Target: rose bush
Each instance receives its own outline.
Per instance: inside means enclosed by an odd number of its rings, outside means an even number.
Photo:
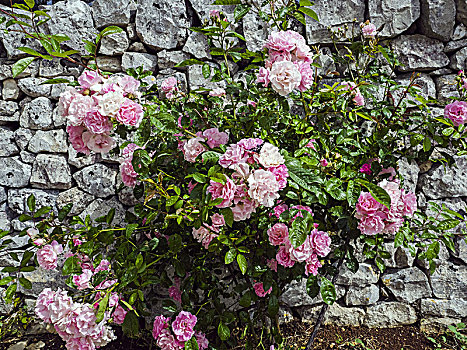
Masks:
[[[174,76],[167,79],[158,87],[143,80],[151,74],[140,68],[127,71],[128,75],[108,74],[84,59],[95,59],[101,38],[122,29],[107,27],[86,48],[90,53],[79,62],[73,52],[60,48],[67,36],[47,34],[23,21],[46,15],[32,11],[29,18],[10,13],[9,27],[15,25],[44,44],[44,52],[18,48],[33,56],[18,60],[13,69],[16,76],[36,58],[62,57],[85,67],[81,76],[60,96],[60,111],[67,119],[70,142],[79,153],[122,151],[120,171],[124,185],[132,188],[139,203],[126,214],[123,228],[112,225],[115,210],[92,222],[89,217],[68,217],[72,203],[55,214],[50,207],[36,208],[34,197],[28,198],[28,211],[19,218],[34,227],[19,234],[31,237],[20,258],[16,251],[9,254],[20,263],[2,270],[12,274],[0,281],[7,288],[6,297],[11,301],[19,285],[31,287],[23,273],[35,268],[54,269],[59,267],[67,278],[68,291],[44,289],[37,301],[36,314],[41,320],[53,324],[70,349],[96,349],[114,338],[110,325],[121,325],[126,334],[136,336],[152,328],[152,336],[160,349],[230,349],[242,338],[246,348],[282,343],[278,316],[280,296],[290,282],[307,276],[307,292],[312,298],[320,294],[328,305],[337,299],[333,283],[343,262],[352,271],[358,271],[357,250],[384,271],[384,260],[391,257],[382,244],[388,239],[429,261],[431,271],[441,243],[454,250],[452,229],[465,219],[459,214],[444,207],[435,207],[435,218],[417,211],[416,195],[404,189],[404,180],[396,171],[401,158],[428,160],[436,149],[437,160],[447,166],[453,163],[452,153],[465,154],[466,121],[465,78],[461,72],[457,80],[461,98],[446,107],[444,116],[434,116],[429,107],[436,102],[421,97],[413,75],[407,86],[393,81],[393,73],[400,64],[392,52],[378,41],[377,28],[369,22],[362,23],[359,36],[346,38],[350,43],[344,56],[336,45],[342,31],[333,34],[337,64],[342,65],[343,79],[329,80],[316,64],[320,49],[311,49],[301,34],[289,28],[292,18],[303,23],[305,14],[315,16],[307,1],[301,8],[294,2],[279,8],[272,3],[268,13],[245,3],[237,5],[234,18],[238,21],[251,10],[274,26],[261,52],[246,51],[242,43],[245,39],[222,12],[212,12],[208,21],[190,30],[205,34],[211,46],[211,56],[222,58],[209,63],[190,58],[176,66],[201,65],[204,78],[218,87],[184,91]],[[154,308],[165,311],[145,325]],[[232,75],[232,62],[242,69]],[[20,8],[29,12],[31,0]],[[5,240],[1,249],[7,249],[10,241]],[[118,146],[112,134],[123,140]],[[64,83],[54,78],[48,83]]]

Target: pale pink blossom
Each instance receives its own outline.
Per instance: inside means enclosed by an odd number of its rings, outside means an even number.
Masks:
[[[283,61],[292,61],[292,55],[291,53],[287,51],[283,51],[269,50],[269,58],[267,63],[266,64],[267,67],[271,67],[273,63]]]
[[[272,287],[269,288],[268,291],[264,291],[263,283],[262,282],[258,282],[254,284],[254,290],[257,296],[261,297],[265,297],[266,295],[271,293],[272,291]]]
[[[386,174],[391,174],[391,175],[388,179],[389,181],[393,181],[396,176],[396,172],[393,166],[388,168],[383,168],[378,175],[379,176]]]
[[[233,200],[235,195],[236,187],[235,183],[229,178],[225,176],[225,183],[223,184],[210,180],[210,184],[207,190],[212,196],[212,201],[218,198],[222,198],[224,200],[216,206],[219,208],[225,208],[231,206]]]
[[[276,255],[276,259],[279,264],[285,267],[292,267],[295,263],[296,262],[292,260],[289,252],[289,248],[290,246],[286,244],[286,245],[280,247]]]
[[[361,232],[366,235],[373,235],[381,233],[385,227],[384,219],[386,219],[387,215],[381,212],[378,212],[371,215],[361,218],[358,227]]]
[[[48,306],[54,301],[55,295],[56,293],[49,288],[46,288],[42,290],[42,291],[39,295],[36,301],[36,305],[34,310],[36,315],[42,320],[45,322],[49,323],[51,322],[50,317],[50,312]]]
[[[210,10],[209,12],[209,16],[211,17],[220,19],[220,11],[218,10]]]
[[[216,97],[221,97],[226,95],[226,93],[225,89],[219,87],[214,89],[209,92],[209,96]]]
[[[155,340],[156,338],[156,341],[163,330],[169,328],[169,326],[170,318],[159,315],[161,316],[156,316],[154,321],[152,334]]]
[[[194,327],[197,321],[197,317],[186,311],[181,311],[173,322],[172,325],[172,329],[178,341],[189,341],[194,334]]]
[[[250,150],[260,146],[265,142],[262,139],[258,138],[247,138],[239,141],[237,144],[239,146],[246,150]]]
[[[225,152],[219,159],[219,163],[222,167],[227,168],[234,164],[245,163],[246,163],[248,156],[244,148],[237,144],[233,144],[228,147],[227,148]]]
[[[35,239],[39,236],[40,233],[38,229],[36,228],[28,228],[26,232],[30,239],[34,240]]]
[[[295,64],[289,61],[280,61],[274,63],[271,68],[269,75],[269,79],[271,83],[274,90],[281,96],[285,96],[291,93],[292,91],[300,86],[302,77],[299,70]]]
[[[314,229],[309,237],[310,243],[310,244],[315,253],[322,257],[323,257],[327,256],[330,252],[331,250],[330,246],[331,242],[331,239],[327,233],[322,231],[315,230]]]
[[[444,114],[445,117],[449,119],[453,122],[454,126],[464,125],[467,121],[467,103],[464,101],[454,101],[453,103],[449,104],[445,107]]]
[[[132,94],[134,95],[138,93],[138,89],[140,85],[140,81],[130,76],[126,75],[121,77],[117,80],[118,85],[128,94]]]
[[[262,83],[264,87],[267,87],[269,85],[270,81],[269,77],[270,73],[270,70],[266,68],[262,67],[260,67],[257,76],[256,83]]]
[[[130,187],[134,187],[136,184],[138,176],[138,173],[135,172],[132,163],[132,158],[127,158],[121,163],[120,167],[120,171],[122,179],[122,181],[126,186]]]
[[[68,109],[73,99],[78,95],[80,95],[76,89],[72,87],[68,86],[69,87],[66,87],[65,91],[60,94],[60,96],[58,104],[58,111],[61,116],[67,116],[69,113]]]
[[[376,26],[372,23],[368,22],[361,24],[363,36],[366,38],[375,38],[376,34],[377,34],[377,30]]]
[[[265,47],[271,50],[280,51],[286,51],[290,52],[295,49],[296,45],[296,41],[291,40],[290,31],[277,31],[279,32],[274,32],[270,34],[266,43]]]
[[[100,75],[95,71],[85,70],[78,78],[78,82],[83,89],[88,89],[93,85],[101,83],[103,80],[102,76]]]
[[[55,269],[57,266],[57,260],[60,250],[58,246],[54,247],[52,244],[48,244],[38,250],[36,254],[39,265],[43,268],[49,270]],[[62,250],[63,252],[63,247]]]
[[[110,262],[108,260],[104,259],[102,259],[98,266],[96,268],[94,272],[95,273],[97,273],[101,271],[109,271],[110,269]]]
[[[373,196],[368,192],[361,192],[356,205],[356,212],[355,217],[359,219],[365,216],[371,215],[382,210],[382,204],[375,200]]]
[[[413,215],[417,209],[417,198],[415,194],[411,192],[402,195],[402,201],[404,204],[404,215],[407,216],[413,216]]]
[[[112,315],[114,323],[119,325],[123,324],[124,320],[126,316],[127,312],[122,306],[118,305],[117,305]]]
[[[278,265],[277,260],[273,259],[268,259],[267,262],[267,266],[273,271],[277,272],[277,267]]]
[[[285,204],[281,204],[276,206],[273,208],[273,213],[270,213],[270,216],[273,215],[279,218],[281,214],[287,210],[288,210],[288,206]]]
[[[112,123],[108,117],[101,115],[98,111],[96,107],[86,113],[84,120],[84,124],[89,131],[95,134],[107,133],[111,131],[113,127]]]
[[[45,240],[43,238],[39,238],[37,239],[36,239],[32,242],[34,245],[39,247],[44,245],[45,244]]]
[[[177,84],[178,82],[176,78],[174,77],[169,77],[162,82],[161,86],[161,90],[166,93],[168,93],[172,91],[177,89]]]
[[[251,214],[255,212],[257,206],[255,202],[251,200],[247,199],[245,199],[240,202],[238,202],[235,206],[231,208],[233,213],[234,219],[234,221],[241,221],[249,219],[251,216]]]
[[[198,229],[193,228],[192,230],[192,234],[195,239],[200,243],[202,244],[205,249],[208,249],[209,245],[212,240],[213,239],[219,235],[216,234],[211,232],[206,228],[202,226]]]
[[[305,269],[305,273],[308,277],[311,273],[314,277],[315,276],[318,274],[318,268],[322,266],[322,265],[319,261],[316,254],[313,253],[307,260],[306,263]]]
[[[84,269],[86,270],[83,270],[82,274],[73,276],[73,278],[72,279],[78,290],[83,290],[91,287],[90,282],[93,275],[92,271],[88,269]]]
[[[212,225],[215,227],[221,227],[225,225],[225,220],[223,215],[221,214],[216,213],[212,215],[211,218]]]
[[[204,350],[208,349],[209,343],[204,333],[198,331],[194,333],[199,347],[199,350]]]
[[[288,236],[289,234],[287,225],[283,223],[277,223],[268,229],[267,233],[269,238],[269,242],[273,245],[277,246],[283,244],[285,244],[288,240]]]
[[[159,336],[156,342],[157,346],[159,346],[161,350],[177,350],[181,349],[177,344],[174,336],[170,331],[169,329],[163,329],[159,335]]]
[[[270,172],[266,170],[261,169],[257,169],[249,176],[248,181],[248,193],[250,197],[258,202],[258,203],[267,207],[271,207],[274,206],[275,200],[279,198],[279,184],[276,179],[275,175]]]
[[[86,131],[82,135],[83,142],[84,142],[87,148],[95,152],[103,154],[108,153],[111,149],[115,147],[116,143],[114,139],[110,136],[105,134],[94,134],[90,132]]]
[[[297,63],[298,67],[298,69],[301,75],[301,79],[300,84],[298,87],[298,91],[304,92],[309,89],[312,85],[314,80],[314,74],[309,62],[299,62],[301,63]]]
[[[292,259],[299,262],[303,262],[307,260],[313,253],[313,248],[310,241],[310,235],[309,237],[308,235],[303,244],[296,248],[292,246],[290,246],[289,251],[291,259]]]
[[[275,146],[269,143],[264,143],[264,144],[261,149],[259,155],[259,163],[265,167],[266,168],[273,167],[277,167],[280,165],[284,164],[285,161],[283,157],[280,153],[278,147]]]
[[[81,126],[74,126],[71,125],[67,126],[66,130],[69,136],[70,143],[71,143],[73,148],[78,152],[86,154],[90,154],[90,150],[86,145],[82,137],[83,133],[86,129],[85,127]]]
[[[197,157],[206,150],[206,147],[200,143],[205,141],[206,140],[202,137],[194,137],[196,138],[192,138],[185,143],[183,147],[185,160],[189,162],[195,162]]]
[[[212,128],[208,129],[203,132],[203,136],[206,140],[207,145],[212,148],[218,147],[221,145],[227,144],[229,137],[227,133],[218,131],[218,128]]]
[[[92,110],[95,105],[94,99],[89,96],[85,96],[77,94],[71,101],[68,107],[68,113],[67,117],[69,124],[74,126],[78,126],[82,124],[86,115],[88,111]]]
[[[121,106],[116,115],[116,120],[121,123],[127,126],[133,126],[138,127],[143,119],[144,113],[143,109],[141,105],[129,99],[125,99]]]
[[[107,116],[115,116],[126,99],[121,92],[109,92],[96,98],[100,114]]]
[[[123,157],[128,158],[132,158],[134,151],[138,149],[142,149],[143,148],[134,143],[128,143],[130,144],[126,145],[122,152]]]

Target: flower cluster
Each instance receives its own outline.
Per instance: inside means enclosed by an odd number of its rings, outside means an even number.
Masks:
[[[135,171],[132,164],[133,154],[136,149],[142,148],[133,143],[129,143],[123,150],[123,159],[120,165],[120,171],[123,183],[127,186],[134,187],[137,181],[138,174]]]
[[[303,36],[293,30],[275,32],[269,35],[267,42],[265,46],[268,50],[268,59],[265,64],[265,67],[261,67],[257,76],[257,83],[262,83],[265,88],[271,83],[273,89],[282,96],[286,96],[296,89],[302,92],[310,88],[313,82],[313,71],[310,64],[313,60],[312,54]]]
[[[195,162],[197,157],[208,149],[203,143],[206,143],[210,148],[214,148],[218,147],[227,143],[229,137],[227,133],[218,131],[218,128],[211,128],[202,132],[198,132],[195,137],[185,142],[181,142],[180,147],[183,151],[185,160],[191,162]]]
[[[353,82],[343,82],[341,83],[344,87],[344,91],[345,90],[349,91],[356,106],[363,106],[365,102],[364,98],[356,84]]]
[[[463,101],[454,101],[453,103],[449,104],[445,107],[444,114],[445,117],[449,119],[453,122],[454,126],[457,126],[462,125],[467,123],[467,103]]]
[[[143,108],[136,100],[139,95],[138,89],[140,82],[132,77],[125,75],[114,75],[106,79],[94,71],[85,70],[78,79],[79,86],[75,89],[74,87],[68,87],[66,91],[61,94],[59,102],[59,113],[67,118],[68,125],[67,130],[71,144],[77,152],[88,154],[92,151],[104,154],[109,152],[117,144],[111,136],[114,122],[129,126],[138,127],[144,115]]]
[[[175,98],[175,94],[178,90],[178,85],[177,87],[178,82],[176,78],[174,77],[169,77],[163,81],[161,85],[161,89],[165,94],[166,98],[171,99]]]
[[[57,265],[58,255],[63,253],[63,246],[56,241],[53,241],[49,244],[45,245],[37,251],[37,260],[41,268],[48,270],[56,269]],[[33,231],[29,228],[28,234]],[[43,241],[43,239],[40,240]]]
[[[204,333],[193,330],[197,322],[197,317],[186,311],[181,311],[177,316],[170,326],[170,318],[162,316],[157,316],[154,321],[152,334],[158,346],[163,350],[180,350],[185,348],[185,342],[189,341],[194,336],[198,344],[199,349],[203,350],[208,348],[209,343]]]
[[[111,329],[107,324],[109,314],[105,315],[103,320],[99,323],[96,322],[96,316],[93,308],[88,304],[74,302],[67,292],[61,290],[53,291],[49,288],[45,288],[39,295],[36,301],[35,314],[42,320],[47,323],[51,323],[59,335],[66,343],[67,350],[91,350],[102,347],[116,338]]]
[[[358,227],[363,234],[368,235],[373,235],[383,233],[393,234],[397,233],[403,224],[405,216],[411,217],[417,209],[417,199],[414,193],[400,189],[398,181],[392,181],[384,180],[378,184],[382,188],[388,193],[391,199],[391,208],[389,209],[380,203],[368,192],[362,192],[359,197],[356,207],[355,217],[360,220]]]
[[[360,28],[361,26],[363,36],[366,38],[374,39],[376,37],[377,33],[377,29],[375,25],[367,20],[366,22],[360,24]]]
[[[301,263],[306,262],[305,271],[306,275],[312,274],[316,276],[318,272],[318,268],[322,266],[318,259],[318,256],[324,257],[328,255],[330,251],[331,240],[329,236],[326,232],[320,231],[315,227],[305,240],[303,244],[296,248],[292,247],[289,237],[289,226],[283,223],[275,223],[267,232],[270,243],[274,246],[280,246],[276,255],[276,259],[279,264],[285,267],[292,267],[297,262]],[[291,208],[291,210],[298,210],[298,213],[292,218],[291,223],[298,217],[303,217],[302,211],[306,211],[313,215],[311,208],[299,205]],[[288,210],[282,206],[279,212],[279,216],[281,212]]]

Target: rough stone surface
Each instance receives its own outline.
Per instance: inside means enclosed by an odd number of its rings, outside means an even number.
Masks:
[[[421,299],[421,311],[422,315],[426,315],[447,317],[451,317],[462,318],[467,317],[467,300],[463,299],[440,300],[438,299]]]
[[[431,281],[434,297],[445,299],[458,298],[467,299],[467,266],[457,266],[450,263],[447,264],[443,264],[439,266],[431,277]]]
[[[66,191],[60,193],[57,198],[56,204],[58,209],[62,208],[69,203],[73,203],[72,208],[67,216],[74,216],[79,214],[94,200],[93,196],[81,190],[76,187],[73,187]]]
[[[31,174],[31,166],[27,164],[22,163],[19,159],[19,157],[10,157],[8,158],[0,158],[0,185],[17,188],[18,187],[23,187],[28,185]]]
[[[29,96],[33,97],[48,96],[51,90],[51,85],[46,84],[40,85],[42,83],[47,80],[44,78],[35,78],[29,77],[31,78],[25,78],[18,80],[18,85],[22,92]]]
[[[456,88],[455,81],[456,75],[452,74],[442,76],[435,78],[435,82],[437,89],[437,98],[441,103],[445,104],[450,103],[451,100],[450,97],[459,97],[459,94]]]
[[[412,303],[421,298],[431,296],[431,292],[427,277],[421,270],[416,267],[410,267],[412,268],[400,270],[394,273],[388,273],[382,276],[381,279],[386,286],[394,295],[398,301]]]
[[[359,269],[355,274],[349,270],[345,267],[342,267],[341,272],[337,280],[336,284],[355,286],[364,286],[376,283],[379,278],[379,272],[372,266],[365,263],[359,264]]]
[[[421,28],[423,33],[428,36],[434,38],[445,41],[448,41],[451,37],[455,24],[456,8],[454,0],[420,0],[421,4]]]
[[[42,60],[40,61],[39,70],[39,75],[43,77],[50,78],[58,77],[64,73],[64,68],[61,64],[59,60],[55,59],[53,60]]]
[[[379,299],[379,287],[373,284],[368,286],[360,288],[358,287],[354,287],[349,289],[345,297],[345,301],[346,305],[368,305],[376,303]]]
[[[25,104],[23,111],[20,118],[20,125],[25,128],[36,129],[41,129],[45,130],[49,129],[53,127],[52,113],[53,107],[52,102],[48,98],[44,97],[38,97],[30,102]]]
[[[131,5],[132,1],[126,0],[96,0],[93,4],[92,8],[93,16],[96,27],[100,28],[105,27],[112,25],[125,26],[130,22],[130,13]]]
[[[425,174],[421,175],[420,181],[421,189],[426,196],[431,199],[436,199],[448,197],[454,197],[467,196],[467,156],[455,157],[454,157],[457,167],[449,167],[445,168],[441,166]]]
[[[321,43],[331,43],[329,32],[327,28],[330,27],[335,30],[337,27],[349,24],[356,18],[358,23],[363,22],[364,18],[365,4],[364,0],[329,0],[331,1],[316,2],[313,8],[319,19],[319,23],[306,15],[306,35],[307,39],[310,44]]]
[[[0,204],[6,202],[7,198],[7,193],[5,189],[6,188],[0,187]]]
[[[367,312],[362,324],[371,328],[382,327],[394,327],[402,325],[409,325],[415,323],[417,320],[416,310],[411,306],[400,302],[387,302],[370,306],[367,308]]]
[[[120,72],[122,69],[122,63],[120,58],[118,57],[104,56],[101,56],[97,57],[97,63],[100,68],[101,69],[112,72]]]
[[[11,116],[15,114],[15,113],[18,109],[18,105],[16,102],[10,101],[2,101],[4,100],[0,101],[0,115],[5,116]],[[11,120],[5,120],[5,121],[9,121]],[[11,121],[15,121],[16,120],[12,120]],[[0,119],[1,120],[3,120],[4,119]]]
[[[83,190],[92,195],[103,198],[115,194],[115,190],[116,178],[117,172],[114,170],[102,164],[95,164],[78,171],[73,176],[77,183],[79,188]]]
[[[138,7],[136,17],[136,30],[139,37],[143,43],[155,49],[172,49],[182,45],[187,35],[187,29],[189,26],[185,4],[184,2],[165,0],[143,0],[138,2]]]
[[[8,204],[10,209],[14,212],[18,214],[22,214],[26,212],[27,208],[27,199],[32,193],[36,199],[36,207],[39,208],[43,206],[48,206],[52,205],[53,208],[55,208],[55,202],[58,195],[58,191],[52,190],[46,190],[30,189],[25,188],[21,189],[10,189],[8,192]]]
[[[71,181],[72,180],[69,166],[65,157],[57,155],[39,154],[36,158],[32,170],[32,175],[30,181],[33,187],[55,189],[67,189],[72,186]]]
[[[80,217],[85,218],[88,214],[92,220],[93,220],[101,216],[107,215],[107,214],[111,208],[115,208],[115,215],[111,225],[121,225],[124,218],[125,210],[121,203],[114,197],[104,200],[99,198],[90,203],[84,211],[80,215]]]
[[[143,65],[144,70],[149,70],[154,71],[156,67],[157,63],[157,56],[145,53],[131,52],[125,52],[122,57],[122,61],[121,65],[123,70],[126,70],[130,68],[136,68]]]
[[[211,57],[207,40],[205,36],[201,33],[196,32],[192,32],[189,36],[183,48],[183,51],[192,55],[199,59],[207,58]]]
[[[15,100],[19,97],[20,93],[20,91],[16,82],[14,79],[8,79],[3,81],[3,87],[2,91],[3,99],[6,100]]]
[[[58,130],[54,130],[46,131],[38,130],[35,134],[29,141],[28,150],[34,153],[46,152],[55,153],[67,153],[67,137],[65,132],[62,128]]]
[[[316,297],[312,298],[307,294],[306,289],[306,279],[304,278],[299,281],[292,281],[282,295],[281,298],[285,305],[292,307],[314,305],[324,302],[323,301],[320,294]],[[339,299],[345,294],[345,287],[336,284],[336,298]]]
[[[420,331],[425,333],[429,335],[433,334],[438,335],[444,332],[448,329],[448,326],[460,323],[462,319],[451,318],[447,317],[443,318],[436,318],[428,317],[430,318],[425,318],[420,321]]]
[[[14,155],[18,153],[19,151],[17,146],[14,141],[15,135],[13,131],[9,129],[4,127],[0,127],[0,157],[6,157]]]
[[[401,71],[423,70],[431,70],[444,67],[449,64],[449,60],[445,53],[443,52],[444,46],[442,42],[417,34],[415,35],[403,35],[395,39],[392,43],[395,53],[400,56],[400,60],[405,66],[400,68]]]
[[[27,148],[30,139],[32,138],[36,131],[24,128],[20,128],[16,130],[15,135],[15,140],[20,149],[23,150]]]
[[[391,258],[384,260],[387,267],[392,268],[404,268],[412,266],[415,259],[415,257],[411,255],[408,248],[400,247],[395,248],[393,242],[385,243],[384,246],[391,256]]]
[[[403,187],[408,190],[415,193],[416,188],[418,181],[418,177],[420,170],[414,159],[409,163],[406,158],[403,158],[398,161],[398,173],[402,176],[403,180]]]
[[[357,308],[348,308],[340,306],[338,303],[333,303],[328,309],[326,313],[324,325],[331,324],[345,326],[360,326],[364,318],[365,313],[363,309]]]
[[[458,51],[453,54],[450,59],[450,68],[451,68],[455,70],[462,70],[466,69],[467,52],[467,48],[463,47]]]
[[[122,32],[109,35],[103,38],[101,42],[100,50],[99,52],[104,55],[120,55],[124,53],[128,49],[129,45],[129,41],[126,32],[122,30]]]
[[[379,34],[383,37],[391,37],[400,34],[409,28],[420,16],[420,5],[419,0],[373,0],[368,2],[368,8],[370,16],[370,21],[378,28],[383,27]]]
[[[165,69],[174,67],[177,64],[185,60],[190,58],[191,57],[187,54],[183,52],[177,51],[170,51],[165,50],[158,52],[157,56],[158,58],[158,65],[160,69]]]

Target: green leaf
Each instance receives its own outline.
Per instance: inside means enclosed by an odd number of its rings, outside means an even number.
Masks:
[[[229,327],[223,324],[222,321],[221,321],[218,326],[218,334],[221,340],[224,341],[228,339],[229,339],[230,335],[230,331]]]
[[[35,57],[28,57],[18,60],[12,67],[12,72],[13,78],[15,78],[21,73],[34,61]]]
[[[360,194],[360,190],[359,186],[356,186],[354,180],[349,180],[346,191],[347,200],[349,204],[350,207],[354,207],[358,200],[359,194]]]
[[[315,298],[318,294],[320,290],[320,286],[319,285],[317,276],[310,275],[307,280],[306,283],[306,291],[308,295],[312,298]]]
[[[0,286],[6,285],[15,280],[15,277],[9,276],[7,276],[0,280]]]
[[[293,222],[290,230],[289,231],[289,239],[291,243],[294,248],[297,248],[302,245],[305,241],[307,237],[307,227],[306,216],[304,217],[297,217]]]
[[[130,310],[126,315],[123,322],[122,327],[124,334],[131,336],[137,336],[139,333],[139,321],[137,316],[134,310]]]
[[[204,65],[204,62],[201,61],[196,59],[188,59],[181,62],[174,66],[177,67],[183,67],[197,64],[202,65]]]
[[[431,140],[427,135],[424,139],[423,144],[423,148],[424,152],[428,152],[431,148]]]
[[[301,5],[299,6],[311,6],[314,4],[309,0],[300,0],[299,4]]]
[[[20,283],[23,288],[28,289],[32,289],[32,285],[31,281],[30,281],[27,279],[23,277],[20,277],[19,280]]]
[[[192,337],[189,341],[185,342],[185,346],[184,349],[187,350],[199,350],[199,346],[198,344],[195,336],[192,336]]]
[[[240,21],[250,10],[252,8],[248,5],[242,4],[240,4],[234,8],[234,18],[236,22]]]
[[[175,253],[176,253],[181,249],[182,243],[182,237],[178,234],[174,234],[169,237],[169,242],[168,242],[170,250]]]
[[[211,73],[211,66],[210,68],[209,64],[205,63],[204,65],[203,63],[202,69],[202,73],[204,78],[207,79],[210,77]]]
[[[51,207],[49,206],[45,206],[43,207],[42,207],[34,213],[33,217],[36,218],[38,218],[44,216],[50,212],[51,211]]]
[[[237,252],[235,248],[231,248],[225,255],[225,264],[229,264],[233,262],[234,261],[237,254]]]
[[[49,79],[39,84],[39,85],[54,84],[60,84],[65,83],[67,84],[71,82],[67,79],[61,78],[55,78],[53,79]]]
[[[28,221],[32,219],[32,216],[24,214],[21,214],[18,219],[19,219],[19,221],[23,222]]]
[[[135,265],[138,270],[141,266],[143,262],[143,257],[141,253],[139,254],[138,254],[135,264]]]
[[[316,13],[316,12],[309,8],[305,7],[300,7],[298,10],[302,12],[306,15],[317,21],[319,21],[319,19]]]
[[[34,253],[30,251],[25,251],[22,257],[22,259],[20,265],[22,267],[26,266],[26,265],[29,261],[34,255]]]
[[[338,178],[331,178],[325,182],[325,190],[335,199],[341,201],[345,199],[346,198],[346,194],[341,187],[343,181]]]
[[[17,288],[17,284],[15,283],[13,284],[11,284],[7,289],[5,293],[4,299],[7,304],[11,303],[14,296],[16,292]]]
[[[203,162],[216,162],[216,164],[218,160],[221,155],[220,153],[212,151],[207,151],[202,154],[202,158]]]
[[[125,233],[126,233],[126,238],[130,239],[133,233],[136,229],[138,226],[138,224],[130,224],[128,225],[127,225]]]
[[[243,307],[249,307],[251,304],[251,293],[250,291],[246,291],[242,296],[239,301],[239,305]]]
[[[106,216],[106,220],[105,220],[108,225],[111,225],[112,222],[115,214],[115,208],[111,208],[107,214]]]
[[[35,6],[35,1],[33,0],[24,0],[25,4],[31,9]]]
[[[237,5],[241,4],[241,0],[217,0],[212,4],[215,5]]]
[[[75,274],[81,272],[81,268],[79,265],[80,259],[76,256],[72,256],[68,258],[67,258],[63,266],[62,273],[64,275],[68,275]]]
[[[66,205],[59,211],[58,216],[59,221],[62,222],[64,220],[71,210],[73,206],[73,203],[69,203]]]
[[[104,319],[105,313],[106,310],[109,302],[110,292],[107,292],[105,296],[99,303],[98,311],[96,317],[96,323],[99,323]]]
[[[428,260],[432,260],[438,257],[440,250],[440,246],[439,241],[433,241],[429,246],[426,252],[426,256]]]
[[[365,180],[361,179],[357,179],[357,182],[366,187],[374,198],[375,199],[380,203],[384,205],[389,209],[391,208],[391,199],[387,192],[382,188]]]
[[[232,227],[234,219],[233,213],[231,208],[224,208],[220,210],[222,215],[224,216],[224,219],[226,223],[229,227]]]
[[[268,313],[271,318],[273,318],[278,314],[279,310],[279,305],[278,298],[274,295],[270,295],[268,303]]]
[[[106,36],[118,33],[120,33],[124,30],[123,29],[117,26],[109,26],[104,29],[99,33],[98,37],[102,38]]]
[[[36,197],[32,194],[28,196],[27,201],[27,205],[29,209],[30,212],[32,212],[34,211],[36,206],[35,198]]]
[[[335,288],[331,281],[330,281],[324,277],[321,277],[321,283],[320,290],[323,301],[327,304],[330,305],[334,303],[336,299],[336,293]]]
[[[193,179],[199,183],[206,183],[207,181],[207,176],[203,174],[199,173],[194,173],[193,175]]]
[[[240,254],[238,254],[237,257],[237,262],[240,269],[243,275],[244,274],[245,274],[247,270],[248,265],[247,260],[244,255]]]

